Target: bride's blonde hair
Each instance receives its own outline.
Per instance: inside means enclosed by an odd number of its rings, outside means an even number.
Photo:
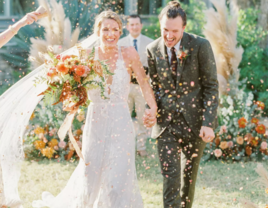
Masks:
[[[94,26],[94,32],[97,36],[99,34],[102,22],[107,19],[111,19],[117,22],[119,26],[120,34],[121,36],[123,32],[122,29],[122,22],[120,16],[116,13],[112,11],[108,10],[109,11],[104,11],[102,12],[98,15],[97,15]]]

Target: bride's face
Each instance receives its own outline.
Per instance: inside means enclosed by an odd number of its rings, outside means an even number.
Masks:
[[[100,30],[100,34],[99,35],[102,43],[106,46],[111,47],[116,46],[118,41],[120,37],[120,29],[118,23],[114,20],[110,19],[106,19],[102,22]]]

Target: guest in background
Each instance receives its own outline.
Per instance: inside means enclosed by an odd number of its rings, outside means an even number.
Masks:
[[[148,137],[148,132],[147,134],[146,128],[143,123],[143,117],[145,110],[145,100],[143,96],[139,85],[136,79],[133,73],[131,80],[129,98],[128,102],[130,111],[131,113],[134,107],[137,115],[138,129],[136,136],[137,142],[137,151],[138,155],[143,156],[147,156],[146,148],[145,144]],[[154,40],[140,33],[143,27],[142,22],[140,16],[136,14],[131,14],[133,15],[128,16],[127,23],[127,30],[129,31],[129,35],[119,40],[118,45],[121,46],[134,46],[138,53],[140,57],[141,62],[147,74],[148,74],[148,67],[146,50],[146,46]]]

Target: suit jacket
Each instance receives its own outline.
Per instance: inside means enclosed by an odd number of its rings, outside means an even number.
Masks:
[[[178,58],[177,77],[175,83],[172,76],[165,45],[162,36],[147,46],[148,62],[149,74],[151,79],[151,83],[155,96],[158,108],[157,122],[152,131],[152,137],[155,138],[159,137],[169,124],[176,114],[182,113],[188,125],[195,134],[198,137],[201,126],[216,128],[217,123],[216,119],[218,102],[218,85],[215,59],[209,41],[194,34],[184,33],[181,41],[180,50],[183,51],[187,51],[188,56],[183,61]]]
[[[154,40],[146,36],[141,34],[140,41],[138,49],[138,53],[140,57],[141,63],[142,63],[144,67],[148,67],[147,58],[146,50],[146,46],[152,42]],[[118,43],[119,46],[134,46],[131,43],[130,35],[127,36],[119,40]]]

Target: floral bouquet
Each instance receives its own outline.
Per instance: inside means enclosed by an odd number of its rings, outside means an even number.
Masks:
[[[67,132],[69,131],[69,137],[75,150],[79,156],[83,159],[82,153],[76,140],[72,134],[72,130],[71,128],[74,117],[79,107],[87,107],[90,102],[87,95],[87,91],[96,88],[100,88],[101,98],[106,99],[104,94],[105,90],[105,81],[106,77],[113,74],[108,70],[108,66],[104,61],[94,60],[95,49],[93,49],[89,55],[86,49],[84,49],[79,45],[77,45],[78,55],[57,55],[53,53],[53,47],[48,47],[48,54],[38,54],[45,59],[44,70],[45,73],[41,76],[37,78],[36,83],[42,83],[47,82],[48,88],[39,95],[44,95],[44,103],[55,105],[61,102],[63,103],[63,110],[70,111],[59,130],[58,135],[61,141],[64,141]]]
[[[49,46],[49,50],[48,54],[38,54],[45,59],[45,72],[43,76],[39,77],[36,81],[36,83],[40,83],[45,82],[48,84],[48,89],[41,93],[40,95],[44,95],[44,99],[45,103],[49,103],[55,105],[61,102],[63,103],[63,110],[70,111],[79,107],[79,106],[83,106],[87,107],[90,102],[87,95],[87,91],[99,87],[101,90],[101,97],[106,98],[104,95],[105,85],[105,77],[109,75],[113,75],[108,69],[108,65],[103,61],[98,60],[94,60],[94,54],[95,52],[94,47],[91,53],[87,56],[87,51],[78,45],[77,48],[80,56],[74,55],[57,55],[53,53],[53,48]]]

